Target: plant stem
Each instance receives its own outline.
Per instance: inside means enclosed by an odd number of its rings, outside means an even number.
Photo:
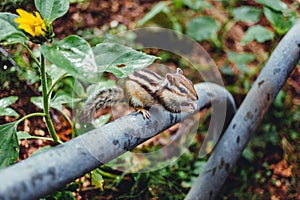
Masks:
[[[36,62],[36,64],[40,67],[41,64],[31,50],[26,44],[22,43],[21,44],[25,49],[26,47],[26,49],[30,55],[32,59]]]
[[[72,121],[65,113],[61,111],[61,113],[66,119],[69,123],[72,129],[72,138],[76,137],[78,135],[76,131],[75,125]],[[67,74],[69,73],[65,73],[61,76],[53,83],[48,91],[47,96],[51,96],[53,90],[56,84],[69,75]]]
[[[61,141],[56,133],[55,129],[51,120],[50,111],[50,105],[49,107],[50,99],[50,95],[48,95],[48,91],[47,78],[45,68],[45,59],[43,54],[41,54],[40,61],[40,72],[42,88],[43,102],[44,111],[45,115],[45,122],[49,132],[55,143],[62,143],[62,141]]]
[[[78,136],[78,134],[76,130],[75,123],[73,123],[71,119],[63,112],[61,110],[61,114],[63,115],[70,125],[72,130],[72,138],[76,138],[74,137]]]
[[[50,97],[54,88],[56,84],[66,77],[67,77],[67,75],[69,74],[65,73],[57,79],[52,85],[48,91],[47,96],[49,96]]]
[[[32,113],[30,114],[29,114],[25,116],[20,119],[19,119],[17,123],[19,123],[31,117],[36,117],[37,116],[44,117],[45,115],[45,113]]]

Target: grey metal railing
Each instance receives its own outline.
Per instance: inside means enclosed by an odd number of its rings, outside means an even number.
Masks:
[[[185,200],[194,200],[201,199],[205,200],[214,199],[224,183],[227,177],[239,158],[246,145],[260,123],[264,115],[286,81],[289,75],[296,65],[300,57],[300,23],[298,22],[284,37],[273,52],[271,56],[259,75],[228,127],[224,134],[216,146],[213,152],[201,173],[186,197]]]
[[[120,118],[99,128],[77,137],[63,144],[57,146],[47,151],[31,157],[0,171],[0,199],[35,199],[54,192],[77,178],[128,151],[164,130],[188,117],[189,113],[173,114],[158,108],[154,108],[150,110],[151,118],[150,120],[143,119],[142,115],[134,113]],[[223,115],[223,122],[228,122],[232,117],[235,112],[235,105],[232,96],[222,87],[216,84],[210,83],[201,83],[194,86],[199,96],[197,112],[211,106],[217,108],[225,108],[224,113],[212,118],[215,122],[214,132],[222,131],[224,123],[217,123]]]

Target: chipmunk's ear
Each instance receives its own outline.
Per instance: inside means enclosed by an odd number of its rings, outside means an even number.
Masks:
[[[160,86],[162,88],[167,87],[171,85],[173,85],[174,79],[173,75],[169,73],[168,72],[165,76],[165,77],[161,83]]]
[[[183,76],[183,72],[182,69],[178,68],[177,67],[177,72],[178,74],[182,74]]]
[[[168,73],[166,74],[166,78],[170,84],[173,84],[174,80],[174,76],[172,74]]]

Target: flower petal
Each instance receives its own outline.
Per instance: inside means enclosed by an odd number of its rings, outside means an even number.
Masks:
[[[18,28],[22,29],[29,34],[34,37],[35,35],[34,31],[33,31],[31,26],[29,25],[23,24],[18,26],[20,27]]]
[[[45,30],[44,32],[40,26],[36,26],[35,29],[35,35],[38,35],[45,36]]]
[[[14,20],[15,22],[19,24],[19,28],[22,29],[29,34],[34,37],[39,36],[45,36],[47,31],[47,27],[39,12],[35,12],[34,14],[21,9],[17,9],[16,11],[19,15],[19,17]]]
[[[23,18],[29,20],[29,21],[34,20],[35,20],[35,16],[32,14],[22,9],[18,9],[15,11],[19,14],[20,18]]]

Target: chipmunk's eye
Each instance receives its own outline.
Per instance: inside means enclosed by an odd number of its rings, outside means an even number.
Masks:
[[[183,93],[187,93],[187,90],[183,87],[179,87],[180,92]]]

